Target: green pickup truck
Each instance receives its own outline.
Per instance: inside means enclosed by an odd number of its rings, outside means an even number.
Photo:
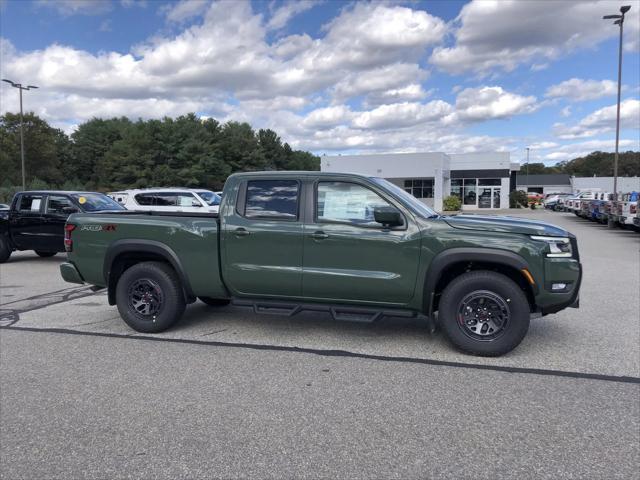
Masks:
[[[577,306],[582,271],[575,236],[551,224],[510,217],[470,215],[441,216],[394,184],[379,178],[355,175],[313,172],[251,172],[231,175],[225,184],[219,214],[139,212],[73,214],[64,228],[68,261],[60,266],[64,280],[108,289],[108,302],[117,307],[125,323],[139,332],[154,333],[168,329],[179,320],[187,304],[199,299],[210,306],[233,304],[253,308],[256,313],[292,315],[305,311],[326,311],[338,320],[373,321],[383,316],[413,317],[423,313],[429,321],[437,320],[455,347],[476,355],[497,356],[513,350],[525,337],[531,318]]]

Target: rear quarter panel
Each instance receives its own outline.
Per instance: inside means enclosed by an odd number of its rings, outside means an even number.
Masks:
[[[104,287],[106,283],[103,270],[105,257],[111,244],[119,240],[150,240],[162,243],[174,252],[188,277],[194,294],[200,296],[226,297],[227,293],[220,276],[220,270],[218,250],[218,226],[217,219],[212,217],[183,217],[119,214],[74,214],[67,221],[77,226],[72,235],[73,243],[73,251],[68,254],[69,260],[73,262],[86,282]]]

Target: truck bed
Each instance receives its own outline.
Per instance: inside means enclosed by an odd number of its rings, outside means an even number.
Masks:
[[[76,226],[71,235],[73,242],[73,257],[83,280],[88,283],[106,287],[106,278],[113,262],[117,259],[132,253],[138,248],[169,257],[176,268],[190,274],[184,278],[194,296],[226,296],[227,292],[220,277],[219,232],[218,215],[212,213],[150,212],[124,211],[120,212],[88,214],[73,214],[67,222]],[[149,260],[153,260],[153,253],[149,253]]]

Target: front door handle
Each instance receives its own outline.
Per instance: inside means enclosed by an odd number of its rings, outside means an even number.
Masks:
[[[249,231],[244,228],[240,227],[234,231],[234,234],[238,237],[248,236],[250,233]]]
[[[312,234],[311,235],[312,238],[318,240],[325,239],[329,237],[329,235],[322,231],[317,231]]]

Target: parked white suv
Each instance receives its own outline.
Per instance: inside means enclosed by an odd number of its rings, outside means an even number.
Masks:
[[[203,212],[218,213],[220,197],[213,192],[205,189],[154,188],[152,189],[135,189],[108,193],[108,195],[129,210],[148,211],[186,212],[192,213]]]

